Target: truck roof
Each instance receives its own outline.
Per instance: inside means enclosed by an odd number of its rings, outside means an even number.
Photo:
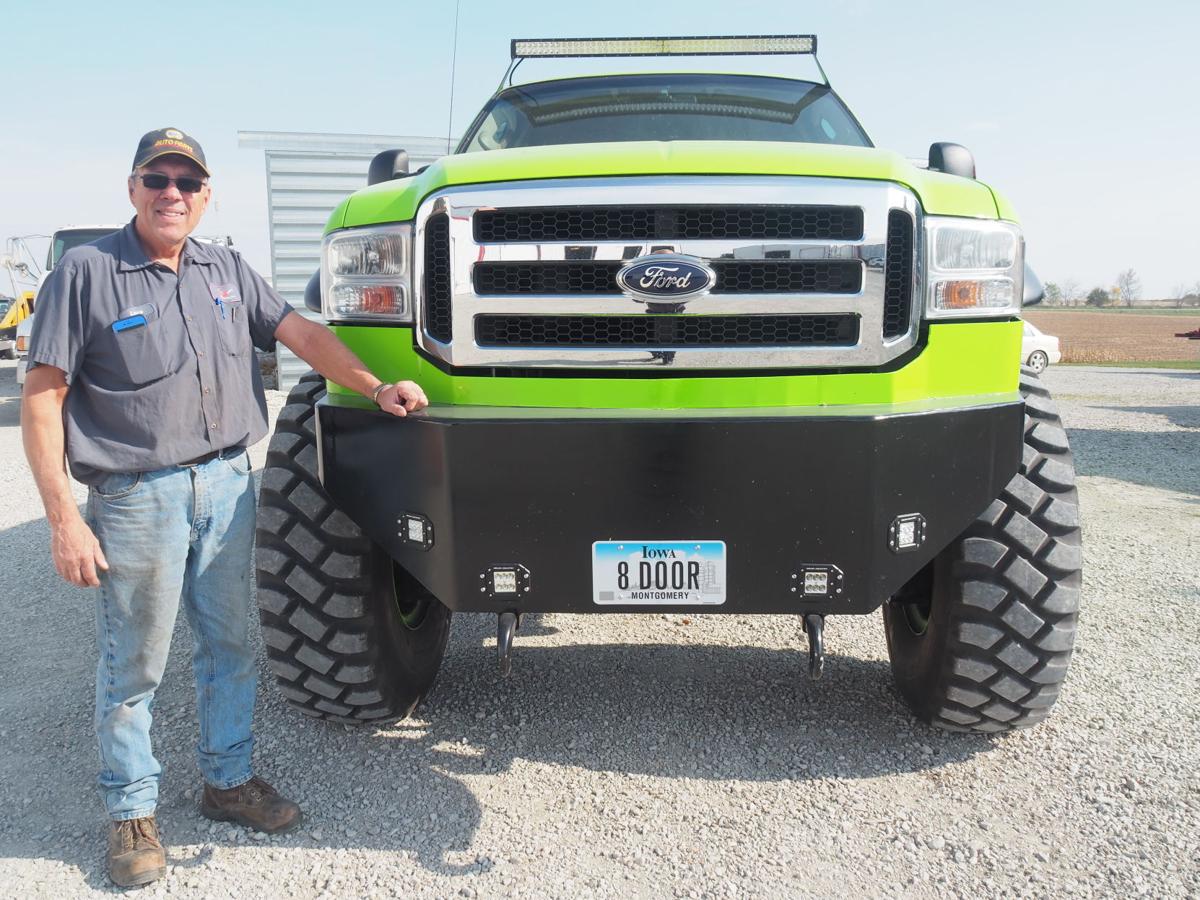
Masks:
[[[115,230],[119,230],[124,227],[124,223],[113,224],[109,223],[102,223],[100,224],[70,224],[55,229],[54,234],[70,231],[95,230],[108,229]]]

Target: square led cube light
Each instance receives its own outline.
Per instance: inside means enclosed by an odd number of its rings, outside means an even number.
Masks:
[[[493,592],[497,594],[517,594],[518,586],[517,572],[512,569],[497,569],[492,572]]]
[[[430,550],[434,542],[434,532],[432,523],[429,519],[418,513],[405,513],[398,516],[397,523],[399,528],[398,537],[406,543],[416,545],[425,550]]]
[[[915,550],[922,545],[926,537],[927,523],[924,517],[917,512],[896,517],[891,524],[888,535],[888,543],[891,550],[896,553]]]
[[[824,595],[829,593],[829,572],[822,570],[806,570],[804,573],[804,595]]]
[[[406,517],[406,527],[409,540],[418,543],[424,543],[425,539],[425,528],[424,524],[420,519],[413,517]]]
[[[831,563],[801,563],[791,574],[791,593],[801,595],[802,599],[819,601],[838,599],[844,592],[845,575],[839,567]]]

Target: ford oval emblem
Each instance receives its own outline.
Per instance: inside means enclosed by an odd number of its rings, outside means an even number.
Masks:
[[[699,258],[680,254],[659,253],[633,259],[616,274],[617,284],[621,291],[642,302],[681,302],[710,291],[716,282],[716,273]]]

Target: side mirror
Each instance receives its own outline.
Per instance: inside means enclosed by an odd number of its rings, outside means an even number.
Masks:
[[[1042,303],[1045,295],[1043,284],[1026,261],[1024,268],[1024,285],[1022,306],[1032,306]]]
[[[973,156],[969,150],[961,145],[947,142],[939,142],[931,145],[929,149],[928,169],[971,179],[976,178],[975,162]]]
[[[317,313],[322,313],[320,269],[309,278],[304,291],[304,300],[306,308]]]
[[[409,161],[407,152],[402,149],[393,149],[380,152],[371,161],[368,172],[367,185],[372,185],[408,175],[409,171]]]

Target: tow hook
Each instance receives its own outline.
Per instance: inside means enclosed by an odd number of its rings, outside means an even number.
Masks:
[[[823,640],[824,616],[816,613],[806,613],[803,618],[803,627],[808,636],[809,650],[809,673],[811,678],[816,680],[821,678],[825,661]]]
[[[500,614],[498,619],[497,642],[499,669],[501,676],[509,676],[511,669],[512,647],[514,635],[519,626],[519,618],[517,612],[507,611]]]

